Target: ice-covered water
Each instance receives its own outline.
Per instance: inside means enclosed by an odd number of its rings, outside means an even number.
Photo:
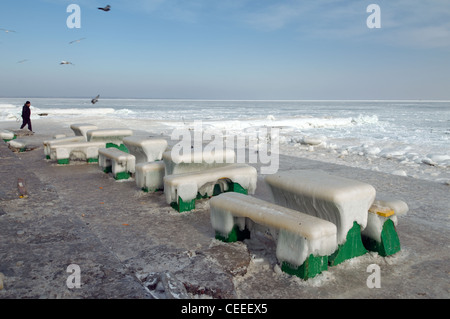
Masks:
[[[314,159],[334,162],[420,178],[424,178],[446,183],[450,182],[450,101],[246,101],[121,99],[102,99],[95,105],[86,99],[36,98],[29,99],[32,103],[32,120],[35,122],[42,118],[59,120],[69,122],[77,122],[77,118],[92,118],[92,123],[100,118],[133,120],[133,129],[148,130],[148,123],[152,123],[152,131],[157,127],[165,134],[170,134],[174,128],[201,120],[204,129],[215,129],[235,134],[241,134],[252,128],[265,127],[275,127],[280,129],[280,152],[289,155],[297,155]],[[0,98],[0,121],[20,121],[21,108],[26,99]]]

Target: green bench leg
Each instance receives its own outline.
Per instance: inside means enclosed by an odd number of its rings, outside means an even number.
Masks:
[[[210,194],[200,195],[202,194],[198,193],[195,199],[188,201],[183,201],[180,197],[178,203],[173,202],[170,205],[179,212],[184,212],[189,211],[195,209],[195,201],[198,200],[202,199],[206,199],[212,196],[216,196],[222,193],[219,183],[214,186],[213,192],[210,196]],[[237,192],[248,195],[248,191],[237,183],[230,183],[229,189],[227,192]]]
[[[183,201],[179,196],[178,201],[178,203],[174,202],[170,204],[172,208],[173,208],[179,212],[184,212],[189,211],[195,209],[195,199],[188,201]]]
[[[156,192],[154,193],[161,191],[163,191],[163,189],[158,188],[150,190],[148,187],[142,187],[141,190],[146,193],[152,192]]]
[[[128,172],[119,172],[113,177],[117,180],[125,180],[130,178],[131,176],[132,175]],[[108,166],[103,169],[103,172],[107,174],[112,173],[112,166]]]
[[[59,159],[61,160],[57,160],[57,164],[64,165],[68,165],[70,163],[70,159]]]
[[[391,220],[387,220],[384,224],[382,229],[381,236],[381,242],[377,242],[377,241],[366,236],[362,237],[364,245],[369,251],[373,251],[378,253],[379,255],[384,257],[392,255],[396,253],[401,250],[399,238],[394,224]]]
[[[361,256],[367,253],[367,251],[363,244],[362,239],[360,227],[355,221],[354,224],[347,234],[346,242],[342,245],[339,245],[338,249],[329,257],[329,265],[334,266],[339,264],[346,260],[356,257]]]
[[[328,256],[315,256],[311,254],[305,261],[302,265],[297,267],[287,262],[283,262],[281,266],[282,271],[288,274],[296,276],[306,280],[312,278],[316,276],[322,272],[328,270]]]
[[[229,243],[238,241],[242,241],[246,239],[250,239],[250,232],[246,227],[244,230],[240,230],[238,226],[236,225],[235,225],[230,233],[225,236],[219,232],[216,231],[215,238],[224,242],[229,242]]]
[[[128,172],[120,172],[118,173],[113,177],[117,180],[125,180],[130,178],[131,176],[132,175]]]
[[[118,145],[113,143],[106,143],[106,148],[116,148],[127,153],[129,153],[129,151],[127,147],[123,144]]]

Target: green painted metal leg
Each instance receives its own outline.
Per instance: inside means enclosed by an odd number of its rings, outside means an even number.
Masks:
[[[242,187],[240,184],[236,183],[232,183],[230,190],[231,191],[243,194],[248,195],[248,190]]]
[[[322,272],[328,270],[328,256],[315,256],[311,254],[305,261],[302,265],[297,267],[290,264],[284,261],[281,266],[281,270],[291,275],[294,275],[303,279],[307,279],[312,278],[316,276]]]
[[[116,174],[114,178],[117,180],[125,180],[130,178],[131,177],[130,173],[126,172],[120,172]]]
[[[360,226],[355,221],[354,224],[347,234],[346,242],[342,245],[339,245],[338,249],[329,257],[329,265],[334,266],[339,264],[346,260],[363,255],[367,253],[367,251],[362,242]]]
[[[64,165],[68,165],[70,163],[70,159],[59,159],[61,160],[57,160],[57,164]]]
[[[129,151],[127,147],[123,144],[118,145],[113,143],[107,143],[106,146],[106,148],[111,148],[113,147],[118,149],[127,153],[129,153]]]
[[[235,225],[232,230],[229,234],[225,236],[222,234],[218,232],[216,232],[215,238],[222,241],[227,242],[231,242],[242,241],[250,238],[250,232],[246,227],[244,230],[240,230],[238,226],[236,225]]]
[[[179,212],[184,212],[189,211],[195,209],[195,199],[185,202],[179,196],[178,203],[173,202],[172,204],[171,202],[171,207],[172,207]]]
[[[374,251],[383,257],[392,255],[396,253],[401,250],[399,238],[393,222],[389,219],[384,223],[381,234],[381,242],[378,242],[375,240],[365,236],[363,236],[363,242],[366,248],[370,251]]]

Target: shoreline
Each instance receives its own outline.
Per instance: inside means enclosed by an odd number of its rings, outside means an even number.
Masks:
[[[155,297],[144,288],[142,278],[152,273],[170,273],[187,287],[191,298],[259,299],[348,298],[428,299],[449,298],[448,263],[450,256],[448,249],[449,236],[448,231],[449,209],[448,186],[440,183],[285,155],[280,155],[280,170],[320,169],[336,175],[367,182],[375,187],[380,198],[395,198],[405,201],[409,207],[408,215],[399,218],[398,229],[402,250],[394,256],[384,258],[372,253],[345,262],[308,281],[303,281],[280,272],[276,261],[273,241],[262,234],[240,243],[226,244],[216,241],[209,222],[209,205],[207,200],[201,200],[194,211],[180,214],[167,205],[163,193],[144,193],[136,188],[134,181],[118,182],[100,171],[96,165],[76,164],[64,168],[44,159],[42,141],[58,133],[72,133],[66,123],[54,123],[40,134],[40,123],[35,121],[36,134],[30,138],[36,142],[37,149],[23,153],[12,153],[3,142],[0,148],[2,199],[0,206],[0,258],[0,271],[5,275],[4,289],[0,290],[0,298],[10,299],[33,298],[70,298],[150,299]],[[382,273],[382,285],[380,289],[369,289],[366,284],[367,266],[372,264],[380,265]],[[82,272],[82,285],[80,289],[68,289],[65,283],[69,274],[65,269],[71,264],[79,264]],[[17,198],[16,184],[18,176],[24,176],[31,196],[23,200]],[[264,199],[269,196],[267,187],[260,178],[255,196]],[[107,120],[101,126],[119,127],[121,121]],[[77,118],[76,123],[90,120]]]
[[[450,167],[440,166],[437,162],[436,164],[423,162],[419,163],[410,161],[396,155],[395,152],[390,156],[377,156],[369,154],[369,151],[363,149],[358,153],[352,153],[344,151],[339,151],[322,143],[317,145],[298,142],[294,142],[285,141],[279,143],[279,155],[296,157],[319,161],[326,163],[330,163],[385,173],[397,176],[409,177],[438,183],[450,186]],[[101,128],[107,128],[114,127],[131,129],[144,135],[149,134],[153,136],[161,136],[165,138],[170,142],[170,135],[173,130],[187,124],[180,121],[160,120],[123,119],[111,117],[96,118],[91,116],[78,116],[73,118],[69,117],[56,119],[42,117],[32,120],[34,130],[39,131],[50,138],[61,132],[65,132],[68,136],[73,135],[70,125],[74,123],[95,123]],[[13,130],[17,130],[20,126],[20,121],[0,121],[0,129]],[[325,143],[335,144],[333,140],[328,141],[325,138]],[[311,136],[311,139],[320,139],[320,137]],[[279,136],[283,139],[282,133],[282,129]]]

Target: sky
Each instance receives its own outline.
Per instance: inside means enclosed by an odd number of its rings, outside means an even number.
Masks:
[[[280,100],[450,100],[450,0],[146,0],[1,0],[0,5],[0,56],[0,97],[93,97],[99,94],[105,98],[162,98]],[[370,4],[377,4],[379,11],[367,10]],[[107,12],[97,9],[110,4],[111,10]],[[78,6],[80,12],[67,9],[73,4]],[[373,22],[379,22],[379,27],[371,27]],[[73,64],[59,64],[66,60]]]

